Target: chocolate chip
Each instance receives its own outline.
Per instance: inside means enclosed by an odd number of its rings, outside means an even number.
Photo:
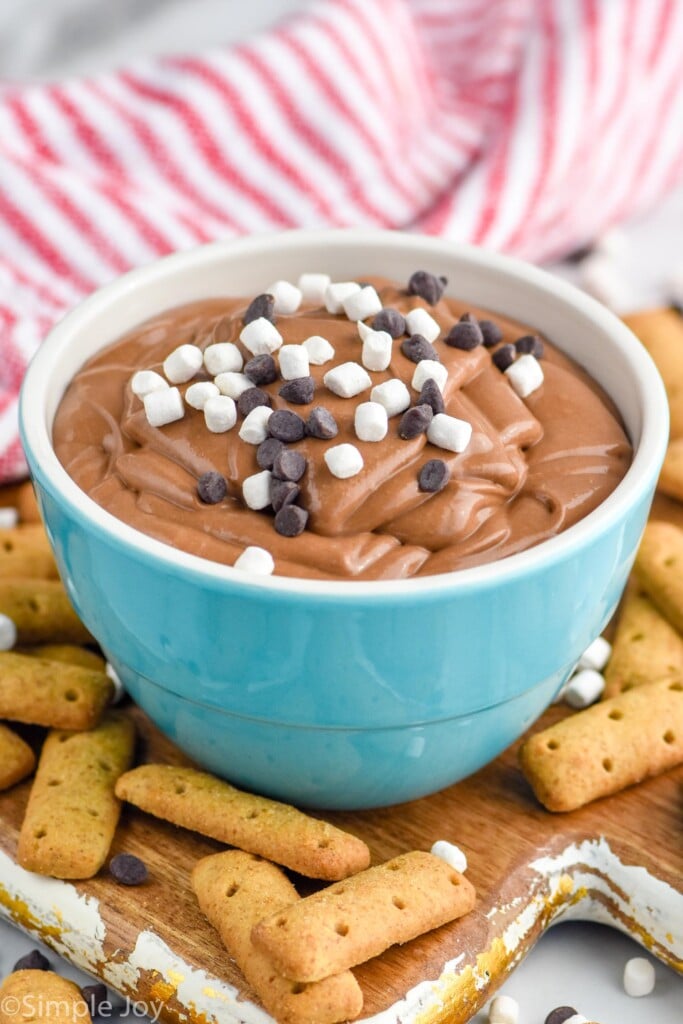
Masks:
[[[260,468],[270,470],[278,453],[284,449],[284,445],[282,441],[274,437],[269,437],[261,443],[257,449],[256,456],[257,462]]]
[[[324,407],[318,406],[311,411],[306,422],[306,431],[309,436],[320,439],[330,439],[338,435],[338,427],[333,415]]]
[[[450,346],[461,350],[470,351],[477,347],[483,343],[483,335],[478,323],[474,320],[461,318],[451,329],[445,339],[445,343]]]
[[[307,465],[307,461],[305,457],[298,452],[284,448],[275,458],[272,468],[273,475],[281,480],[287,480],[296,482],[300,480],[306,471]]]
[[[433,418],[433,412],[429,404],[424,403],[421,405],[417,405],[407,410],[403,415],[400,422],[398,432],[400,437],[405,440],[411,440],[426,432]]]
[[[504,371],[515,361],[517,351],[514,345],[510,344],[506,344],[497,349],[492,356],[492,360],[499,370]]]
[[[421,491],[429,493],[436,493],[442,490],[448,482],[450,477],[450,471],[448,466],[443,460],[437,459],[432,459],[425,463],[421,469],[418,478],[418,486]]]
[[[215,471],[210,471],[203,474],[199,479],[197,486],[197,492],[201,501],[207,504],[215,504],[220,502],[226,497],[228,489],[226,480],[221,474]]]
[[[102,983],[97,983],[83,987],[80,989],[82,997],[87,1004],[90,1015],[92,1018],[102,1015],[104,1011],[108,1011],[111,1005],[108,998],[108,994],[106,986]]]
[[[304,420],[297,414],[289,410],[277,410],[269,417],[267,428],[271,437],[286,443],[293,443],[299,441],[304,437],[305,431],[305,427]]]
[[[519,354],[531,354],[537,359],[541,359],[544,354],[544,346],[542,341],[538,336],[532,335],[526,335],[517,339],[514,344],[516,349]]]
[[[416,403],[417,406],[427,405],[431,408],[434,415],[445,412],[445,405],[442,393],[436,382],[432,378],[428,378],[423,385],[418,399]]]
[[[244,373],[256,386],[266,385],[272,383],[278,379],[278,369],[274,359],[270,354],[262,354],[256,356],[247,362],[244,368]]]
[[[272,401],[271,396],[260,388],[254,387],[248,389],[241,393],[237,401],[237,406],[240,414],[246,417],[254,408],[261,406],[272,406]]]
[[[281,397],[293,404],[308,404],[313,400],[315,389],[315,382],[313,377],[308,376],[299,378],[289,381],[281,387],[278,393]]]
[[[411,276],[408,283],[408,293],[423,298],[429,305],[435,305],[440,299],[447,283],[447,278],[442,276],[438,277],[426,271],[416,271]]]
[[[271,482],[270,497],[271,495],[271,505],[276,513],[286,505],[294,503],[297,499],[300,493],[300,489],[296,483],[292,481],[273,478]]]
[[[243,320],[245,325],[253,321],[262,317],[274,323],[276,319],[274,312],[274,297],[266,292],[255,297],[249,305],[244,315]]]
[[[114,879],[120,884],[128,886],[136,886],[146,882],[148,875],[148,870],[144,862],[139,858],[130,854],[122,853],[113,857],[109,864],[109,870]]]
[[[479,325],[483,338],[483,343],[485,347],[489,348],[498,344],[503,338],[503,332],[499,325],[493,321],[489,320],[480,320]]]
[[[558,1007],[551,1011],[546,1018],[544,1024],[563,1024],[573,1016],[577,1015],[577,1011],[573,1008],[568,1006],[561,1006],[563,1007]]]
[[[286,504],[275,514],[274,525],[276,532],[285,537],[294,537],[300,535],[305,529],[309,515],[307,511],[299,506],[292,504]]]
[[[39,950],[35,949],[29,953],[20,958],[15,964],[13,968],[13,972],[25,970],[33,970],[46,971],[50,970],[50,962]]]
[[[390,334],[393,340],[408,332],[405,319],[399,311],[393,308],[385,307],[375,317],[372,324],[373,329],[377,331],[384,331]]]
[[[424,359],[433,360],[439,362],[440,358],[434,346],[421,335],[415,334],[401,343],[401,352],[414,363],[418,363]]]

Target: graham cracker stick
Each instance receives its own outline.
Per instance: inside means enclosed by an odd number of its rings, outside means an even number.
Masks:
[[[76,984],[50,971],[34,970],[21,970],[9,974],[0,986],[0,1024],[67,1024],[93,1024],[86,1002]]]
[[[624,598],[614,638],[612,654],[604,672],[605,684],[603,699],[608,699],[633,687],[663,679],[683,679],[683,636],[665,619],[642,589],[637,584],[629,587]]]
[[[679,632],[683,634],[683,530],[672,524],[662,521],[652,521],[646,526],[634,566],[635,573],[642,586],[663,615]]]
[[[83,644],[92,643],[93,639],[74,611],[61,582],[57,580],[25,579],[0,579],[0,611],[14,621],[17,628],[17,642],[22,645],[31,645],[43,643],[60,643]]]
[[[58,579],[58,569],[45,531],[41,523],[31,525],[22,525],[7,529],[0,529],[0,579],[27,578]]]
[[[32,773],[35,766],[35,756],[31,748],[18,735],[0,723],[0,791],[11,787]]]
[[[103,672],[10,652],[0,652],[0,718],[63,729],[84,730],[95,726],[114,694],[114,685],[107,675]]]

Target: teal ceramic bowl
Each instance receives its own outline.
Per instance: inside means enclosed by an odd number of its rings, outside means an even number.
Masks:
[[[668,429],[666,399],[660,379],[644,349],[616,317],[571,286],[537,269],[494,254],[421,237],[371,231],[290,232],[213,245],[170,257],[127,275],[87,299],[52,331],[30,366],[23,388],[20,413],[22,438],[50,539],[72,601],[135,699],[164,732],[199,763],[240,786],[306,806],[354,808],[393,804],[434,792],[475,771],[510,745],[552,700],[585,647],[604,628],[620,597],[645,523],[665,449]],[[448,275],[451,294],[535,325],[582,364],[606,389],[620,410],[635,449],[634,462],[620,485],[598,509],[557,538],[499,562],[449,574],[397,582],[331,582],[247,577],[232,569],[186,554],[140,534],[105,512],[77,488],[56,459],[50,437],[52,420],[68,381],[86,359],[130,328],[170,306],[211,296],[254,294],[268,281],[319,268],[340,279],[378,272],[402,281],[422,266]]]

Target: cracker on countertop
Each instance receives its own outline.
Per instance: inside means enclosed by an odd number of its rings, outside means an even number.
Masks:
[[[616,628],[611,656],[604,673],[605,679],[604,699],[608,699],[633,687],[663,679],[683,679],[683,637],[661,614],[647,595],[637,583],[633,582],[626,590]]]
[[[100,719],[102,714],[114,695],[114,684],[104,672],[11,652],[0,652],[0,718],[61,729],[82,730],[92,728]]]
[[[0,612],[13,620],[17,628],[17,644],[24,645],[51,643],[87,644],[93,642],[93,638],[76,614],[60,580],[18,579],[0,579]]]

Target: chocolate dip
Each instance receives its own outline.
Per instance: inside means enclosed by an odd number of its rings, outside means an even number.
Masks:
[[[204,558],[232,565],[246,546],[257,545],[273,554],[276,574],[311,578],[382,579],[441,573],[503,558],[557,535],[591,512],[615,489],[631,462],[631,448],[614,405],[587,374],[543,338],[543,384],[522,400],[491,358],[502,345],[534,332],[530,328],[445,297],[434,305],[396,285],[372,278],[384,306],[406,311],[423,306],[442,327],[434,346],[449,375],[443,390],[446,413],[473,425],[467,449],[457,454],[429,443],[424,433],[408,441],[397,436],[401,415],[390,418],[388,434],[381,442],[360,442],[353,429],[356,405],[370,400],[370,388],[353,398],[340,398],[324,387],[323,376],[330,368],[349,361],[361,363],[361,344],[356,323],[305,304],[295,315],[276,317],[285,344],[298,344],[313,335],[324,336],[336,350],[332,361],[310,368],[317,387],[311,405],[291,405],[278,395],[283,380],[265,386],[274,409],[289,408],[305,419],[314,406],[323,406],[335,416],[340,432],[332,441],[308,437],[290,446],[308,459],[298,502],[310,515],[304,532],[292,538],[276,533],[272,510],[255,511],[244,506],[242,480],[260,471],[255,447],[238,436],[242,416],[228,433],[209,433],[202,412],[186,406],[183,418],[157,429],[149,424],[141,401],[131,390],[130,381],[136,370],[161,370],[164,359],[178,346],[188,342],[203,348],[217,341],[235,341],[248,361],[252,356],[238,340],[250,299],[211,299],[172,309],[135,329],[90,360],[75,376],[58,409],[52,432],[56,454],[76,483],[103,508],[143,533]],[[469,351],[447,346],[444,338],[463,313],[496,322],[503,332],[502,343],[490,349],[481,344]],[[348,441],[361,452],[365,468],[347,480],[333,476],[322,457],[326,449]],[[401,353],[403,337],[395,340],[389,369],[370,373],[373,386],[391,378],[403,379],[415,401],[419,395],[410,387],[416,364]],[[443,459],[451,473],[448,484],[436,494],[418,487],[419,470],[430,459]],[[197,492],[198,479],[211,470],[225,476],[228,495],[216,504],[204,504]],[[179,390],[211,377],[202,370]]]

